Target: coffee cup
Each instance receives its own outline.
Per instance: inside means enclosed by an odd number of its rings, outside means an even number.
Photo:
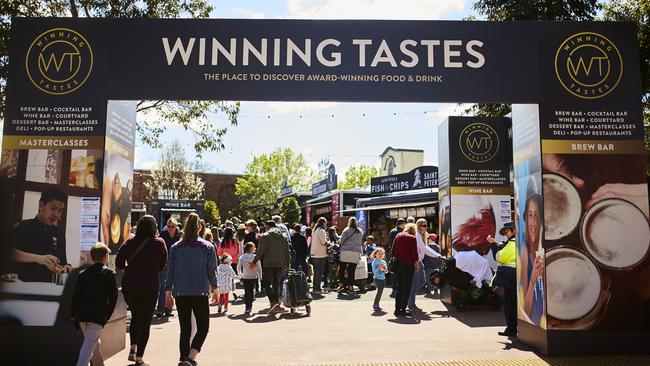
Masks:
[[[587,255],[576,249],[564,246],[560,246],[549,250],[546,255],[546,285],[547,301],[546,306],[548,315],[558,320],[569,321],[580,319],[590,313],[596,305],[599,299],[603,284],[601,275],[596,265]]]
[[[617,198],[608,198],[598,202],[587,210],[581,223],[580,236],[582,244],[589,255],[599,264],[609,269],[616,270],[632,269],[645,260],[650,248],[650,229],[647,219],[640,209],[628,201]]]
[[[582,204],[580,196],[577,189],[573,183],[566,178],[560,175],[546,172],[543,176],[544,223],[544,230],[545,240],[558,240],[570,235],[577,229],[582,213]]]

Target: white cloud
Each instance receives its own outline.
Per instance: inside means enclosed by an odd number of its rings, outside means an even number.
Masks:
[[[232,8],[232,13],[233,17],[237,18],[248,19],[261,19],[265,18],[265,14],[261,12],[255,11],[250,9],[240,8],[234,8],[233,10]]]
[[[455,12],[462,12],[465,8],[467,0],[408,0],[404,1],[388,0],[288,0],[287,5],[290,13],[289,18],[339,19],[400,19],[409,20],[416,19],[429,20],[442,19],[446,16]]]

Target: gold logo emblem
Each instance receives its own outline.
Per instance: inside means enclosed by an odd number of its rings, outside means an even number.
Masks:
[[[572,94],[583,99],[597,99],[610,93],[619,84],[623,71],[623,63],[621,55],[616,46],[607,38],[597,33],[589,32],[583,32],[572,35],[561,44],[556,53],[555,62],[555,69],[557,77],[564,88]]]
[[[496,131],[489,125],[482,123],[473,123],[464,128],[460,134],[459,143],[461,151],[466,158],[474,162],[483,163],[488,161],[495,157],[499,150],[500,143]]]
[[[93,65],[93,55],[91,46],[83,36],[76,31],[64,28],[55,28],[40,34],[32,43],[27,52],[25,66],[28,77],[37,88],[48,94],[59,95],[70,93],[81,87],[90,75]]]

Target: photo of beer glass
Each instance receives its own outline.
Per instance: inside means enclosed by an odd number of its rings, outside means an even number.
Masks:
[[[552,173],[543,173],[543,180],[544,206],[545,240],[558,240],[570,235],[576,230],[580,221],[582,210],[582,204],[580,195],[574,184],[566,178],[560,175]]]

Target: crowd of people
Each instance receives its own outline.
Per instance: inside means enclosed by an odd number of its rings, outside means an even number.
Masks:
[[[372,235],[366,235],[355,218],[350,218],[346,227],[341,232],[321,216],[311,228],[297,223],[288,229],[279,215],[260,225],[254,220],[228,220],[221,226],[209,227],[193,212],[187,218],[183,227],[172,217],[160,233],[154,216],[145,215],[138,222],[133,235],[120,246],[115,261],[117,270],[123,271],[122,293],[131,313],[129,359],[137,366],[145,365],[144,358],[152,318],[173,316],[176,308],[180,326],[179,349],[179,365],[193,366],[209,331],[210,305],[216,306],[218,313],[228,313],[230,294],[236,299],[237,282],[242,281],[245,316],[251,315],[255,297],[266,296],[270,307],[260,312],[271,315],[286,312],[281,303],[283,282],[290,271],[303,271],[309,279],[312,295],[336,291],[342,296],[376,289],[372,311],[382,311],[380,304],[385,286],[392,287],[391,297],[395,297],[394,316],[407,317],[421,310],[416,303],[418,293],[437,291],[430,281],[430,274],[439,264],[441,257],[435,234],[427,233],[428,224],[425,219],[400,218],[390,234],[387,246],[377,246]],[[106,267],[110,250],[105,244],[97,243],[91,250],[91,258],[95,264],[82,272],[74,294],[73,317],[85,334],[84,344],[81,350],[78,365],[87,366],[91,359],[100,359],[98,332],[110,317],[115,305],[117,283],[114,272]],[[508,333],[517,331],[507,328]],[[507,313],[509,321],[513,314]]]

